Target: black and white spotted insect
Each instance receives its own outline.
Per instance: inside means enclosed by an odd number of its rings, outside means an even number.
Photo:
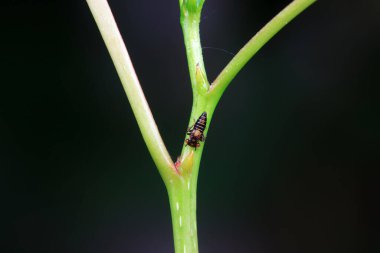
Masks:
[[[189,138],[185,140],[186,145],[188,145],[195,148],[195,149],[200,146],[200,141],[204,142],[205,140],[204,131],[206,127],[207,119],[207,113],[205,112],[203,112],[199,118],[197,120],[194,125],[188,128],[187,135],[189,135]]]

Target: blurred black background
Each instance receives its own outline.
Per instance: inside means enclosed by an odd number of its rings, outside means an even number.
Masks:
[[[369,233],[376,211],[378,181],[374,175],[379,168],[380,121],[379,114],[380,1],[320,1],[294,20],[260,51],[231,84],[216,111],[209,133],[199,176],[198,203],[198,227],[201,252],[303,253],[308,252],[377,252],[373,246],[379,236]],[[125,253],[173,252],[169,205],[164,186],[145,146],[118,77],[85,1],[69,1],[7,0],[0,3],[1,52],[0,107],[1,252],[38,252],[61,253],[90,252]],[[179,23],[178,1],[109,0],[110,4],[124,38],[157,123],[173,159],[180,151],[191,108],[191,93],[182,36]],[[258,0],[206,0],[201,26],[202,46],[220,48],[235,54],[253,34],[290,1]],[[209,79],[213,80],[232,56],[220,50],[206,48],[204,54]]]

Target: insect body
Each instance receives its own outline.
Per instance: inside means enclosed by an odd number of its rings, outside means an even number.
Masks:
[[[187,135],[189,135],[189,138],[185,140],[186,145],[188,145],[195,148],[199,147],[200,145],[199,141],[205,142],[205,137],[203,133],[206,127],[207,119],[207,113],[205,112],[203,112],[194,125],[189,128],[187,132]]]

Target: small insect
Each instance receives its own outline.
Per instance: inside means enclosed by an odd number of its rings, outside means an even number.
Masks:
[[[204,142],[205,141],[205,137],[203,133],[206,127],[207,119],[207,113],[205,112],[203,112],[199,118],[197,120],[194,125],[188,128],[187,135],[189,135],[189,138],[185,140],[186,145],[188,145],[195,148],[195,149],[200,146],[199,140],[200,141]]]

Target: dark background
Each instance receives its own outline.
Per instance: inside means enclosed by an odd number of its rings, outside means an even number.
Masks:
[[[316,252],[375,252],[379,234],[369,232],[378,211],[374,206],[378,201],[376,172],[379,168],[380,130],[379,113],[380,2],[376,0],[363,1],[319,1],[293,21],[260,51],[231,84],[217,109],[209,132],[199,177],[198,202],[199,244],[201,252],[303,253]],[[143,141],[118,77],[85,1],[8,1],[0,3],[1,48],[0,107],[0,132],[1,252],[73,253],[78,252],[130,253],[173,252],[170,214],[166,191]],[[109,0],[159,128],[173,158],[180,152],[191,109],[191,93],[179,18],[178,1]],[[251,36],[290,1],[246,0],[206,0],[201,27],[203,46],[214,47],[236,53]],[[220,50],[204,49],[204,55],[209,77],[212,81],[233,56]]]

